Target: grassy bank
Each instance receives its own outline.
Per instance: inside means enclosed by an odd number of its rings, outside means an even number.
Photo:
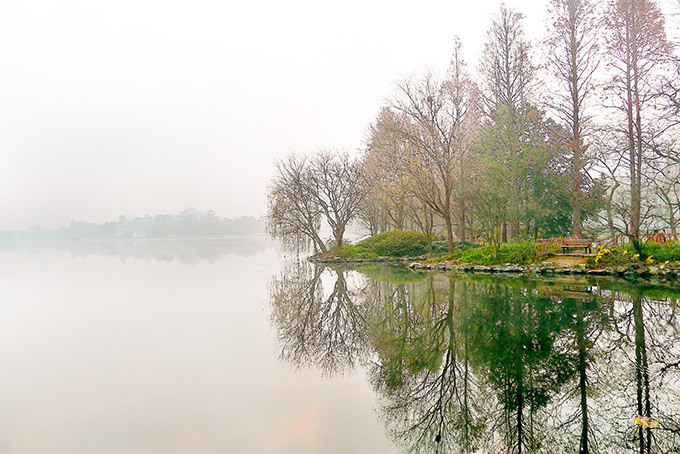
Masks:
[[[407,257],[433,261],[450,261],[483,265],[490,265],[507,263],[522,264],[531,264],[536,260],[535,243],[526,241],[502,244],[495,255],[493,245],[478,245],[467,242],[456,242],[454,253],[449,253],[447,243],[440,239],[430,240],[423,234],[415,231],[393,230],[376,235],[351,246],[345,246],[335,251],[334,255],[344,258],[377,259],[378,257],[397,258]]]
[[[532,241],[520,241],[501,244],[495,252],[492,244],[481,245],[464,242],[456,242],[454,252],[449,254],[446,242],[441,239],[432,240],[419,232],[404,230],[394,230],[370,237],[355,245],[346,246],[334,251],[333,255],[346,259],[377,259],[383,257],[394,259],[408,258],[419,261],[464,263],[487,266],[504,264],[527,265],[550,260],[550,256],[536,257],[536,244]],[[680,261],[680,243],[648,243],[643,245],[642,257],[636,254],[631,244],[610,249],[600,250],[596,257],[588,258],[588,268],[598,268],[625,265],[638,262],[644,262],[650,265],[667,263],[676,264]]]
[[[469,263],[475,265],[483,265],[487,266],[508,263],[523,265],[533,264],[537,259],[536,254],[535,242],[521,241],[501,244],[496,253],[494,246],[489,244],[471,247],[455,251],[451,254],[440,257],[432,260],[439,261],[451,261],[461,263]]]

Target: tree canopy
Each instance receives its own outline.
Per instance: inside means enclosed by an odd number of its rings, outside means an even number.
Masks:
[[[277,237],[303,239],[320,253],[342,245],[347,225],[357,220],[371,235],[394,229],[417,229],[429,237],[441,235],[452,252],[456,241],[483,241],[498,244],[509,240],[561,236],[627,236],[637,248],[645,231],[667,229],[675,234],[680,216],[678,101],[680,65],[665,31],[665,16],[653,0],[611,0],[604,8],[588,0],[550,0],[544,40],[533,44],[525,37],[523,13],[502,4],[490,20],[485,43],[474,73],[462,58],[462,43],[454,37],[450,63],[444,75],[429,71],[401,79],[369,126],[365,143],[357,159],[323,149],[310,155],[292,154],[276,164],[276,175],[269,189],[268,232]],[[331,231],[330,241],[319,236],[325,223]]]

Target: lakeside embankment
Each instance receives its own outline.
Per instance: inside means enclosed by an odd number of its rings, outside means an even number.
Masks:
[[[312,256],[308,258],[311,262],[326,265],[363,265],[371,263],[406,267],[415,271],[438,271],[456,273],[509,274],[513,275],[522,274],[545,275],[584,275],[620,277],[628,279],[651,278],[662,280],[680,280],[680,265],[662,264],[654,265],[642,262],[613,266],[590,268],[584,264],[572,266],[557,266],[552,262],[545,262],[526,265],[513,264],[509,263],[494,265],[478,265],[467,263],[457,263],[449,261],[434,262],[426,261],[416,261],[412,258],[403,257],[399,258],[382,257],[374,258],[348,258],[330,255]]]
[[[564,253],[559,243],[552,244],[552,248],[546,248],[544,242],[521,241],[497,245],[460,242],[455,244],[453,252],[449,252],[443,242],[430,240],[420,233],[409,231],[389,231],[370,237],[353,246],[343,246],[330,253],[311,256],[308,260],[319,264],[357,266],[374,263],[406,267],[414,271],[432,270],[453,273],[475,273],[516,275],[520,274],[543,275],[586,275],[619,277],[627,279],[653,279],[667,281],[680,280],[680,242],[647,242],[642,245],[642,255],[637,253],[631,245],[621,245],[610,249],[597,246],[595,254]]]

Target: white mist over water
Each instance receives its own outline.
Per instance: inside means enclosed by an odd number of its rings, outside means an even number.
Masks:
[[[177,259],[125,258],[97,253],[72,256],[70,249],[0,250],[0,390],[0,451],[13,454],[241,452],[245,453],[353,452],[378,453],[394,452],[373,412],[374,397],[361,372],[330,380],[313,370],[295,370],[278,360],[279,348],[269,317],[268,281],[280,271],[280,251],[269,246],[254,248],[254,252],[225,253],[217,258],[183,263]]]

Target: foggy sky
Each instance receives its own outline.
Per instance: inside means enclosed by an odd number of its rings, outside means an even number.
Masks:
[[[449,61],[455,34],[461,38],[470,69],[474,71],[491,15],[497,13],[500,3],[494,0],[397,2],[382,0],[324,2],[316,0],[244,1],[193,0],[189,1],[127,0],[104,2],[89,0],[4,0],[0,10],[0,228],[23,228],[36,223],[56,228],[72,219],[99,222],[143,214],[176,213],[188,206],[227,217],[264,214],[266,188],[274,160],[292,150],[312,151],[318,147],[353,149],[361,148],[366,130],[399,78],[430,69],[443,71]],[[547,1],[506,1],[527,15],[526,26],[530,38],[540,37]]]

